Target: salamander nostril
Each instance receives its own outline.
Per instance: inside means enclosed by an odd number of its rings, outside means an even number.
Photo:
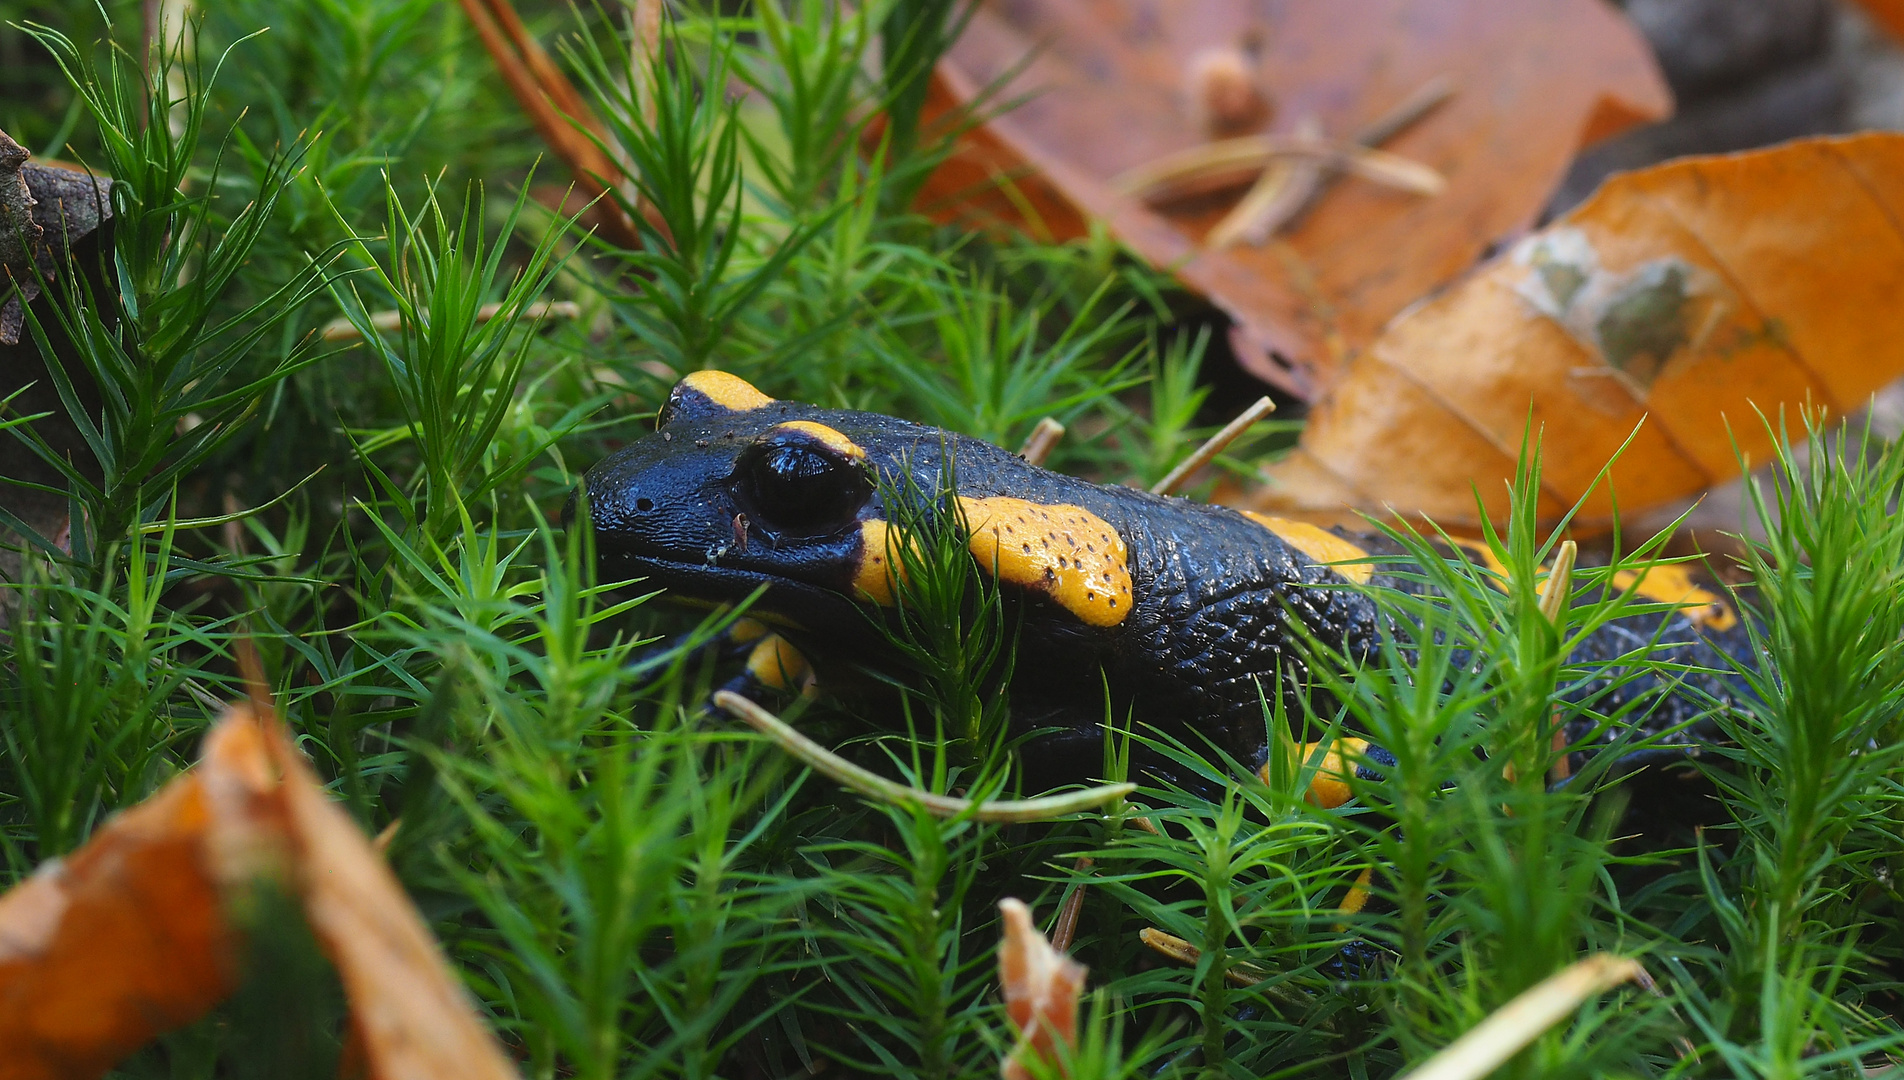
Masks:
[[[652,500],[644,497],[636,500],[635,507],[638,512],[646,513],[654,509],[654,504]]]

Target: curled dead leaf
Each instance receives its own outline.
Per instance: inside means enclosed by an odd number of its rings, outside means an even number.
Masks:
[[[1424,514],[1446,524],[1475,524],[1477,489],[1487,513],[1499,518],[1529,415],[1544,443],[1541,514],[1553,518],[1584,496],[1604,465],[1632,440],[1583,509],[1582,524],[1610,522],[1616,496],[1622,513],[1634,513],[1694,494],[1738,474],[1738,452],[1763,462],[1771,444],[1760,418],[1805,403],[1847,413],[1904,371],[1904,367],[1904,134],[1875,134],[1806,140],[1751,153],[1684,159],[1612,178],[1586,203],[1493,261],[1464,283],[1402,317],[1347,368],[1339,385],[1313,409],[1297,449],[1265,471],[1266,485],[1240,503],[1270,513],[1328,512],[1342,508]]]
[[[236,946],[222,909],[221,890],[210,869],[207,800],[202,780],[194,774],[174,782],[153,798],[113,820],[71,858],[46,862],[35,875],[0,898],[0,1047],[0,1076],[10,1080],[99,1076],[126,1054],[162,1032],[195,1020],[230,992],[236,981]]]
[[[205,1014],[236,985],[241,942],[231,913],[262,882],[294,895],[344,985],[363,1074],[373,1078],[507,1080],[516,1076],[397,881],[353,822],[332,802],[274,718],[243,705],[232,708],[209,734],[199,766],[107,824],[70,858],[48,863],[0,900],[0,1080],[98,1077],[133,1048]]]
[[[1000,1065],[1004,1080],[1031,1080],[1024,1059],[1034,1057],[1049,1061],[1059,1058],[1057,1046],[1076,1046],[1078,1006],[1087,969],[1052,947],[1033,922],[1030,910],[1022,901],[1010,897],[999,901],[1004,928],[998,956],[1001,989],[1009,1019],[1020,1034],[1018,1043]]]

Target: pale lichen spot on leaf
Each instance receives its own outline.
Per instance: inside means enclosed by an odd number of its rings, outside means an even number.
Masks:
[[[1578,228],[1558,227],[1526,240],[1513,251],[1512,260],[1530,271],[1515,287],[1515,292],[1536,311],[1551,319],[1641,396],[1674,358],[1697,351],[1737,305],[1719,276],[1676,255],[1652,259],[1623,271],[1608,270],[1588,236]]]

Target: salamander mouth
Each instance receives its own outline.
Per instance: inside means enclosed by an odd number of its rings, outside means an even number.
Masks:
[[[752,610],[776,617],[774,621],[815,632],[863,631],[867,625],[867,614],[842,593],[832,589],[756,570],[681,561],[624,552],[602,554],[600,575],[605,582],[630,581],[629,590],[639,592],[659,586],[668,598],[693,603],[741,603],[765,586]]]

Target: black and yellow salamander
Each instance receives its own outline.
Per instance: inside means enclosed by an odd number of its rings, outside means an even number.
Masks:
[[[755,667],[771,684],[812,666],[823,683],[867,658],[881,639],[868,614],[894,602],[886,512],[877,475],[909,471],[917,490],[935,491],[949,454],[976,564],[995,573],[1020,629],[1012,695],[1014,723],[1063,729],[1035,746],[1044,772],[1089,773],[1097,766],[1107,684],[1116,714],[1180,733],[1199,732],[1244,761],[1261,757],[1264,697],[1300,680],[1303,651],[1290,623],[1297,619],[1316,640],[1355,656],[1377,642],[1378,606],[1358,586],[1383,578],[1364,546],[1318,527],[1056,474],[988,443],[883,415],[773,400],[732,374],[702,370],[676,385],[653,433],[619,450],[588,472],[585,483],[603,581],[635,579],[700,602],[735,602],[765,587],[755,609],[779,634],[757,645]],[[1719,598],[1704,593],[1700,607],[1622,620],[1591,637],[1581,649],[1611,659],[1651,642],[1682,664],[1723,668],[1712,640],[1738,619]],[[1605,695],[1596,707],[1611,714],[1633,695],[1653,693],[1647,728],[1676,724],[1731,693],[1726,680],[1691,675],[1671,694],[1640,680],[1579,689]]]

